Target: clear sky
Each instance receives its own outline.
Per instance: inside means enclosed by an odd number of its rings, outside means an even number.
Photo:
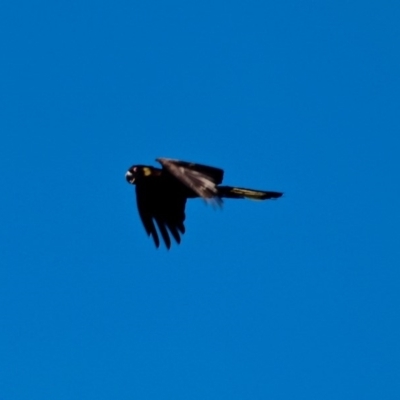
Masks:
[[[400,215],[399,211],[400,95],[400,3],[395,1],[98,1],[50,1],[4,0],[0,7],[0,169],[0,318],[0,400],[39,399],[400,399]],[[146,236],[137,213],[133,187],[126,183],[124,173],[133,163],[155,165],[155,157],[168,157],[208,164],[225,169],[225,184],[286,192],[282,199],[266,202],[227,200],[222,211],[213,209],[200,200],[191,200],[187,207],[186,232],[181,245],[157,250]]]

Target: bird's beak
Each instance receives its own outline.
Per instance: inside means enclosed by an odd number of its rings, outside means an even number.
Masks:
[[[135,180],[134,175],[128,170],[125,175],[125,177],[128,182],[129,183],[133,184]]]

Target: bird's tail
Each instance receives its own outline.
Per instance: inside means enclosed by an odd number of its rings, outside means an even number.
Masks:
[[[239,199],[246,198],[254,200],[260,200],[273,199],[281,197],[284,194],[280,192],[268,191],[264,191],[241,188],[226,186],[218,186],[218,196],[222,198],[237,198]]]

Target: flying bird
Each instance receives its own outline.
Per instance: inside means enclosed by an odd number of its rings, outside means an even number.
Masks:
[[[156,224],[167,248],[171,246],[170,234],[179,245],[181,241],[181,235],[185,233],[185,207],[187,199],[200,197],[207,201],[221,206],[223,198],[264,200],[282,197],[282,192],[256,190],[227,186],[219,186],[222,182],[224,171],[218,168],[195,163],[165,158],[155,159],[161,164],[162,168],[156,168],[152,166],[134,165],[127,171],[125,176],[128,183],[135,185],[137,205],[140,217],[148,236],[152,237],[157,248],[160,244],[159,235],[154,224]]]

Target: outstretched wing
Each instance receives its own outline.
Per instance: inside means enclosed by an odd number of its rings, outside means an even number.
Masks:
[[[182,183],[194,191],[199,196],[207,200],[214,199],[220,204],[221,200],[218,195],[218,190],[216,186],[222,182],[224,170],[204,165],[165,158],[156,159],[163,167],[166,170]]]
[[[147,234],[152,237],[157,248],[159,247],[160,241],[155,225],[156,224],[168,250],[171,245],[170,233],[179,245],[181,241],[181,234],[185,233],[184,221],[185,219],[185,210],[186,198],[179,194],[165,188],[163,185],[151,184],[142,185],[136,184],[136,197],[139,214]]]

